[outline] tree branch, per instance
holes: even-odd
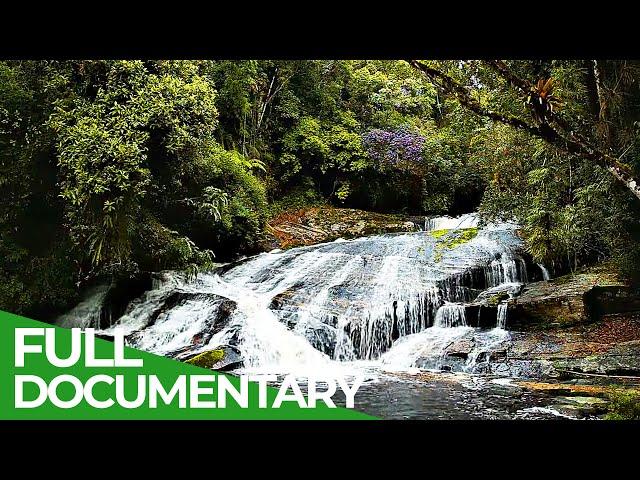
[[[537,136],[543,135],[539,128],[529,124],[516,117],[506,115],[484,108],[477,100],[473,98],[468,90],[446,74],[414,60],[408,60],[410,64],[425,74],[435,83],[443,89],[446,93],[453,94],[462,105],[471,110],[478,115],[490,118],[501,123],[507,124],[515,128],[526,131]]]
[[[534,95],[536,90],[533,84],[526,79],[520,78],[511,71],[504,61],[500,60],[489,60],[485,63],[492,68],[510,84],[520,90],[523,95]],[[545,116],[548,124],[551,121],[555,122],[565,133],[573,135],[575,129],[574,129],[560,117],[552,112],[550,115]]]
[[[607,169],[617,180],[625,185],[636,197],[640,200],[640,183],[635,179],[632,170],[616,158],[596,148],[585,138],[574,130],[563,120],[554,115],[549,117],[547,122],[537,127],[529,124],[518,118],[502,114],[486,108],[471,96],[470,91],[448,75],[415,60],[408,60],[411,65],[422,72],[438,86],[447,93],[451,94],[465,107],[477,114],[524,131],[543,140],[568,153],[580,155]],[[510,83],[524,93],[529,93],[531,86],[529,82],[514,75],[502,61],[488,61],[487,63]]]
[[[530,94],[532,90],[533,85],[528,80],[520,78],[513,74],[507,66],[504,61],[500,60],[489,60],[485,62],[500,74],[504,78],[510,83],[517,88],[524,94]]]

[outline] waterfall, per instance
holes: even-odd
[[[467,326],[464,304],[446,303],[440,307],[437,312],[434,326],[444,328]]]
[[[550,280],[550,276],[548,271],[543,264],[539,263],[537,265],[540,269],[542,274],[543,280],[546,281]]]
[[[528,279],[527,277],[526,262],[520,257],[515,257],[510,253],[506,253],[501,259],[492,261],[485,274],[487,286],[492,287],[507,283],[514,283],[518,282],[527,283]]]
[[[81,302],[70,311],[58,318],[57,323],[59,326],[67,328],[77,327],[86,328],[93,328],[100,329],[103,302],[109,290],[109,285],[101,285],[89,289]]]
[[[478,227],[478,218],[476,214],[465,214],[458,217],[451,217],[447,216],[431,218],[425,218],[425,230],[431,231],[435,230],[467,228]]]
[[[427,231],[377,235],[264,253],[211,272],[201,273],[194,279],[187,279],[176,273],[166,272],[155,279],[152,288],[131,302],[122,316],[101,334],[109,334],[115,328],[124,328],[129,346],[169,356],[182,355],[185,351],[196,352],[224,344],[233,345],[241,351],[246,368],[285,372],[299,368],[307,373],[311,368],[323,371],[341,364],[362,360],[378,360],[416,336],[440,353],[448,344],[448,339],[464,332],[473,336],[476,344],[483,344],[485,333],[467,325],[476,322],[477,317],[467,318],[467,307],[483,290],[502,285],[527,281],[526,263],[520,255],[523,243],[516,234],[517,225],[503,223],[480,227],[473,238],[453,246],[444,245],[440,236]],[[62,326],[96,326],[95,319],[106,290],[100,290],[102,297],[97,294],[57,321]],[[477,227],[479,219],[473,213],[456,217],[430,218],[426,225],[430,231]]]
[[[500,329],[506,329],[506,325],[508,310],[508,306],[507,302],[501,302],[497,307],[497,322],[496,327]]]

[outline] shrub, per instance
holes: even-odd
[[[610,402],[608,405],[608,411],[606,418],[610,420],[640,420],[640,392],[633,390],[616,389],[612,391],[608,395]]]

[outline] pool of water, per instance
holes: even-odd
[[[534,392],[522,391],[518,388],[499,384],[477,377],[471,377],[436,381],[398,378],[392,375],[385,375],[376,380],[367,382],[361,387],[356,396],[356,409],[384,419],[458,420],[481,419],[551,419],[564,418],[562,414],[550,406],[551,399]]]
[[[598,417],[578,411],[567,411],[565,407],[573,403],[568,399],[560,399],[542,392],[524,389],[513,383],[515,379],[460,373],[430,372],[389,372],[372,368],[359,372],[366,378],[355,396],[355,409],[379,418],[390,420],[506,420],[593,419]],[[344,396],[339,389],[333,398],[336,405],[345,406]],[[306,393],[304,382],[300,385]]]

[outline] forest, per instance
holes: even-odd
[[[57,61],[0,61],[0,185],[4,198],[0,208],[0,309],[47,320],[76,304],[84,287],[112,278],[133,278],[141,272],[179,269],[196,273],[216,263],[262,251],[268,221],[284,212],[320,205],[420,216],[479,212],[483,221],[516,220],[530,258],[565,273],[607,261],[633,282],[640,271],[640,80],[640,62],[579,60],[464,61],[392,60],[123,61],[117,60]]]

